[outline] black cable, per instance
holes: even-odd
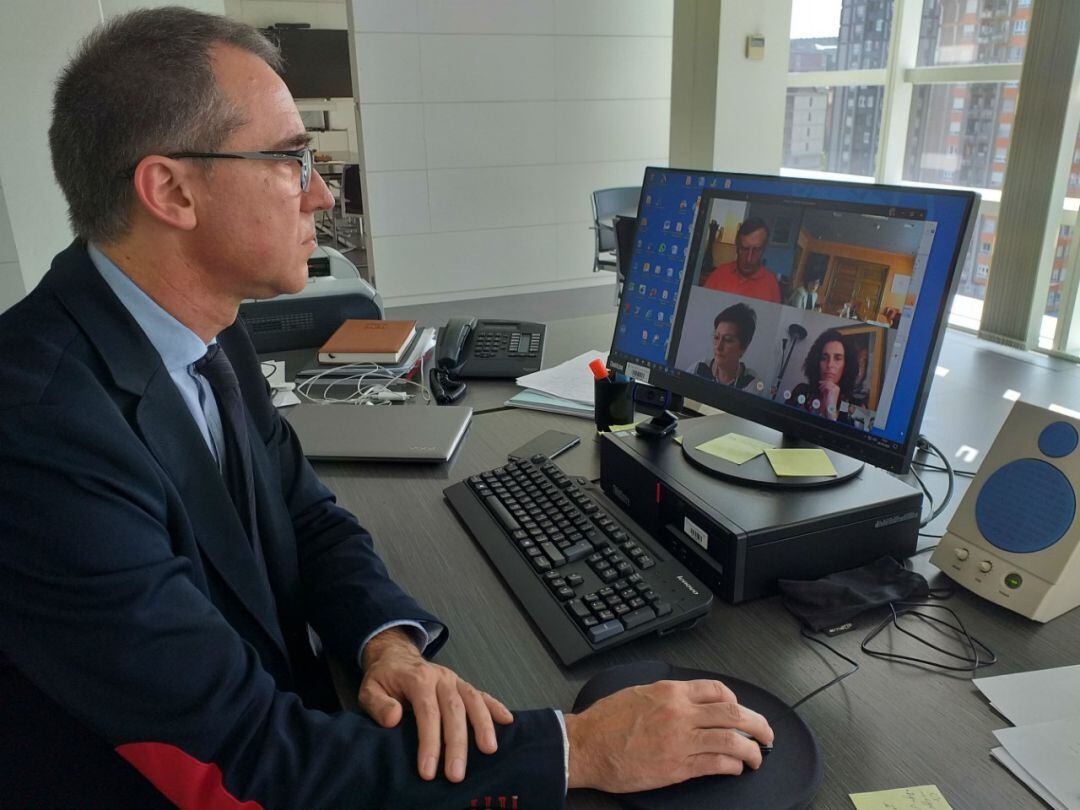
[[[945,467],[923,462],[912,461],[912,465],[924,470],[938,472],[949,472]],[[953,474],[958,477],[974,478],[977,474],[977,471],[962,470],[954,469]]]
[[[800,626],[800,633],[804,639],[819,645],[828,650],[851,665],[852,669],[838,676],[804,696],[790,706],[788,711],[792,712],[798,707],[816,695],[836,684],[858,671],[861,667],[857,662],[835,649],[822,640],[808,633],[805,626]]]
[[[933,520],[934,514],[934,498],[916,470],[912,468],[911,473],[927,498],[929,504],[930,514],[920,520],[919,528],[923,528]]]
[[[945,454],[935,445],[923,437],[926,444],[938,457],[942,462],[947,472],[948,477],[946,494],[940,505],[932,514],[931,520],[935,519],[943,513],[947,505],[950,501],[954,492],[955,484],[955,475],[952,466]]]
[[[879,659],[909,664],[925,668],[931,667],[947,671],[973,673],[977,670],[995,664],[998,660],[996,654],[982,642],[968,632],[957,614],[946,606],[929,603],[918,603],[899,602],[890,604],[890,614],[865,636],[859,647],[866,654]],[[868,644],[890,624],[913,639],[949,657],[964,662],[965,666],[956,666],[911,656],[871,649]],[[926,623],[938,624],[952,631],[965,642],[970,654],[966,656],[956,654],[920,637],[900,626],[899,619],[906,615],[911,615]],[[938,608],[950,614],[957,624],[953,625],[941,619],[918,611],[913,608]],[[980,658],[979,648],[985,652],[988,658]],[[903,609],[897,611],[898,606]]]

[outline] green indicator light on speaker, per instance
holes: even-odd
[[[1022,577],[1016,573],[1010,573],[1004,578],[1004,582],[1007,587],[1011,589],[1016,589],[1020,587],[1022,583]]]

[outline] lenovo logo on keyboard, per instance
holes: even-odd
[[[699,592],[681,575],[677,575],[676,579],[691,592],[695,596],[699,595]]]

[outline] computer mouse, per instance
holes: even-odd
[[[823,776],[823,764],[816,738],[806,723],[775,695],[755,685],[723,674],[674,666],[660,661],[642,661],[604,669],[589,679],[579,692],[572,711],[576,713],[583,711],[599,699],[627,687],[652,683],[659,680],[681,680],[714,679],[722,681],[735,693],[739,703],[765,716],[774,730],[775,740],[768,758],[757,771],[746,770],[742,775],[702,777],[660,789],[630,794],[617,794],[613,797],[626,809],[708,807],[804,808],[808,806],[820,787]]]

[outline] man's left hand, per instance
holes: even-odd
[[[372,638],[364,648],[362,664],[364,675],[358,695],[360,707],[379,724],[387,728],[395,727],[402,718],[404,701],[413,707],[419,732],[418,769],[422,779],[435,779],[441,746],[445,744],[445,775],[450,782],[461,782],[465,776],[468,745],[468,723],[472,728],[478,749],[485,754],[495,753],[497,745],[493,723],[510,724],[514,717],[503,704],[490,695],[477,689],[449,669],[425,660],[407,633],[395,626]]]

